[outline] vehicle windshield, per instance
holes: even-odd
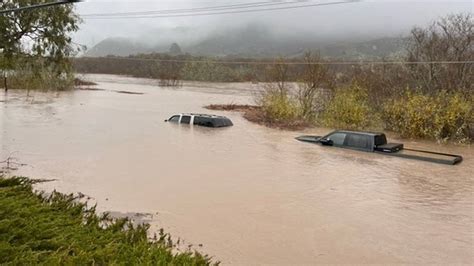
[[[326,135],[326,139],[332,140],[333,141],[333,145],[337,146],[341,146],[345,143],[344,142],[346,135],[346,133],[336,132],[331,134],[327,136]]]
[[[169,119],[167,120],[170,122],[178,122],[179,120],[179,115],[175,115],[173,116]]]

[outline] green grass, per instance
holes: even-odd
[[[209,257],[194,251],[179,253],[173,252],[173,244],[169,235],[162,232],[151,241],[147,236],[149,225],[135,225],[128,219],[112,219],[106,214],[100,216],[95,212],[95,208],[79,202],[77,197],[54,192],[48,195],[35,193],[31,185],[36,181],[21,177],[5,178],[0,176],[0,264],[27,265],[37,264],[50,265],[82,265],[87,264],[114,265],[208,265],[212,263]]]

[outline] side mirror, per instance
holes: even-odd
[[[331,146],[333,145],[333,141],[329,139],[323,138],[318,141],[323,145],[327,146]]]

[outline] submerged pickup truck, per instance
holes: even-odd
[[[314,136],[306,135],[295,138],[300,141],[320,144],[326,146],[331,146],[351,149],[369,152],[374,152],[399,157],[427,161],[437,163],[454,165],[461,162],[463,158],[459,155],[457,155],[405,148],[403,144],[397,143],[387,143],[387,139],[384,133],[347,131],[335,131],[323,136]]]

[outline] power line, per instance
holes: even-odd
[[[201,16],[219,15],[226,14],[246,13],[268,11],[283,10],[300,8],[320,6],[333,5],[352,3],[356,2],[360,2],[362,0],[346,0],[344,1],[332,2],[326,3],[322,3],[303,5],[293,6],[279,7],[269,8],[249,9],[239,10],[240,8],[233,8],[237,10],[217,12],[213,12],[201,13],[203,11],[197,12],[184,12],[189,14],[170,14],[150,16],[127,16],[103,17],[99,16],[95,17],[84,17],[87,19],[122,19],[139,18],[137,19],[144,18],[161,18],[178,17]],[[289,2],[285,5],[292,4],[297,4],[298,2]]]
[[[158,14],[181,13],[198,12],[213,11],[217,10],[236,9],[241,9],[255,7],[261,7],[279,5],[286,5],[296,3],[300,3],[300,1],[296,1],[282,2],[266,1],[262,2],[244,3],[228,5],[213,6],[196,8],[178,9],[157,10],[151,11],[122,12],[108,13],[79,14],[84,17],[107,16],[129,16],[127,15],[133,16],[137,15]]]
[[[265,8],[253,9],[239,10],[235,10],[219,12],[196,13],[184,14],[159,15],[153,16],[123,16],[109,17],[111,16],[105,17],[101,16],[93,17],[85,17],[85,19],[130,19],[153,18],[163,18],[178,17],[201,16],[206,16],[228,14],[246,13],[257,12],[261,12],[281,10],[285,10],[302,8],[311,7],[322,6],[337,5],[353,3],[357,2],[361,2],[361,0],[345,0],[347,1],[342,1],[323,3],[311,4],[292,6],[281,7]]]
[[[13,9],[0,10],[0,15],[14,12],[20,12],[35,9],[42,8],[59,5],[65,4],[74,3],[82,1],[83,0],[61,0],[61,1],[46,3],[39,4],[26,6],[25,7],[11,8]]]
[[[93,60],[102,59],[108,60],[107,59],[130,61],[140,61],[163,62],[188,63],[207,63],[211,64],[246,65],[359,65],[363,64],[386,65],[395,65],[399,64],[404,65],[432,64],[473,64],[474,61],[416,61],[412,62],[406,61],[331,61],[309,62],[301,62],[261,61],[223,61],[217,60],[213,61],[207,60],[189,60],[167,59],[138,58],[112,57],[80,57],[72,59],[91,59]]]

